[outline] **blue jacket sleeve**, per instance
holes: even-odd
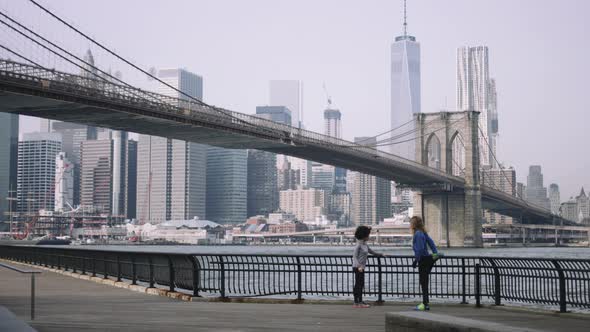
[[[431,236],[426,235],[426,240],[428,245],[432,251],[434,253],[438,253],[437,249],[433,241],[430,237]]]

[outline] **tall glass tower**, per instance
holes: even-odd
[[[406,159],[415,160],[415,143],[412,139],[417,135],[414,131],[415,126],[412,120],[414,114],[421,112],[420,73],[420,44],[416,42],[416,38],[407,34],[406,5],[404,0],[404,28],[403,35],[396,37],[394,42],[391,47],[391,139],[390,152]]]

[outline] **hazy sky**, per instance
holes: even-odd
[[[316,1],[309,0],[189,1],[79,1],[69,0],[53,1],[41,0],[54,10],[143,67],[183,67],[204,76],[204,101],[245,113],[255,113],[255,106],[268,104],[268,81],[274,79],[298,79],[304,82],[304,122],[309,129],[322,131],[322,113],[327,102],[321,85],[325,82],[335,104],[342,112],[343,137],[368,136],[389,129],[389,99],[390,43],[402,30],[402,1]],[[498,153],[500,160],[516,167],[518,180],[525,182],[529,164],[542,164],[546,187],[553,181],[561,186],[563,200],[578,193],[581,185],[590,186],[589,121],[590,33],[590,0],[537,0],[410,0],[408,4],[409,31],[421,43],[422,61],[422,112],[436,112],[445,106],[452,111],[455,107],[455,48],[464,45],[487,45],[490,53],[490,73],[497,81],[500,130]],[[38,120],[23,120],[23,130],[37,130]],[[8,3],[16,9],[21,4],[12,0]]]

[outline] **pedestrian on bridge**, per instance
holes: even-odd
[[[428,287],[429,279],[429,275],[435,263],[442,255],[437,249],[433,241],[428,234],[425,228],[424,222],[420,216],[413,216],[410,221],[410,227],[413,234],[412,243],[415,258],[412,264],[414,268],[418,265],[419,273],[419,282],[423,297],[422,303],[418,304],[415,309],[421,311],[430,310],[429,303],[429,292]],[[429,254],[428,247],[429,247],[433,254]]]
[[[371,228],[367,226],[358,226],[355,232],[355,236],[357,243],[353,252],[353,262],[352,266],[355,277],[353,292],[354,298],[354,303],[353,307],[358,308],[368,308],[371,306],[362,300],[362,296],[364,287],[364,276],[368,255],[371,254],[377,256],[384,257],[385,255],[371,250],[367,244],[370,234]]]

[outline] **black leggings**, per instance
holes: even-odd
[[[364,287],[364,269],[362,272],[357,269],[359,268],[353,268],[353,271],[355,275],[355,281],[353,290],[354,300],[355,303],[359,303],[362,302],[362,295]]]
[[[429,275],[433,267],[434,263],[434,259],[430,256],[425,256],[421,257],[418,265],[419,271],[419,281],[422,292],[423,298],[423,304],[428,306],[429,302],[429,294],[428,287]]]

